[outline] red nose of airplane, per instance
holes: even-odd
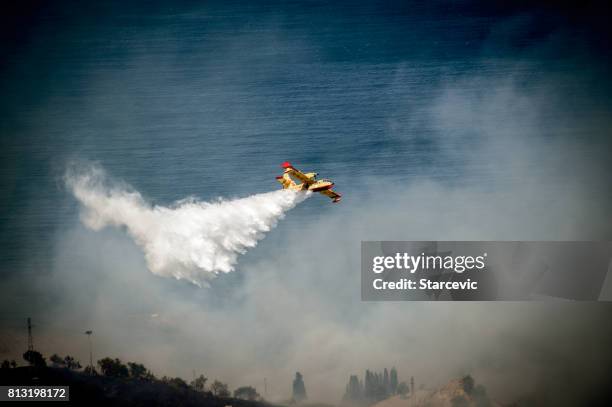
[[[292,167],[291,163],[287,161],[284,162],[280,165],[284,168],[287,168]]]

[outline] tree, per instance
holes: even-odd
[[[367,369],[366,370],[364,380],[364,397],[367,399],[371,399],[373,398],[374,388],[375,387],[373,374]]]
[[[68,355],[63,358],[57,354],[53,354],[49,359],[53,367],[58,368],[67,368],[73,370],[79,369],[82,367],[79,361],[73,357]]]
[[[384,390],[385,392],[385,397],[386,395],[387,397],[390,392],[390,385],[389,374],[387,368],[384,368],[383,383]]]
[[[379,373],[373,372],[366,370],[364,383],[364,398],[372,402],[379,401],[384,399],[388,397],[389,393],[389,375],[386,368],[383,373]]]
[[[207,380],[208,380],[205,376],[201,374],[200,376],[194,379],[191,383],[191,387],[195,390],[200,392],[204,392],[205,390],[205,385]]]
[[[253,401],[258,400],[260,397],[255,388],[251,386],[244,386],[237,388],[234,392],[234,397],[236,398],[248,400]]]
[[[64,367],[65,365],[64,359],[58,355],[56,354],[52,354],[49,359],[52,365],[52,367],[58,368],[60,367]]]
[[[46,363],[45,359],[42,355],[42,354],[36,351],[32,350],[29,350],[23,354],[23,359],[27,361],[31,366],[38,367],[46,367]]]
[[[118,358],[112,359],[107,357],[98,361],[97,363],[100,368],[102,375],[110,377],[126,378],[129,376],[129,372],[127,366],[122,363]]]
[[[155,378],[153,374],[142,364],[137,363],[133,362],[128,362],[129,374],[131,378],[142,380],[147,380],[149,381]]]
[[[303,377],[300,372],[296,372],[295,378],[293,382],[293,400],[296,402],[300,402],[306,400],[307,398]]]
[[[65,367],[72,370],[76,370],[81,368],[82,367],[79,361],[74,358],[74,357],[67,355],[63,360]]]
[[[17,366],[17,364],[15,360],[11,360],[10,363],[11,368],[16,368]]]
[[[11,368],[11,364],[10,364],[9,360],[4,360],[1,365],[0,368],[3,369],[7,369]]]
[[[466,375],[461,379],[461,383],[464,390],[467,394],[471,394],[474,388],[474,380],[470,375]]]
[[[390,390],[391,394],[397,394],[398,380],[397,370],[393,367],[390,372]]]
[[[84,369],[84,374],[93,376],[97,376],[98,374],[98,373],[93,366],[86,366]]]
[[[349,382],[346,387],[346,392],[344,396],[344,400],[351,401],[357,401],[361,400],[363,396],[363,392],[361,384],[358,379],[357,375],[350,375]]]
[[[176,388],[183,389],[188,389],[189,385],[182,379],[178,377],[170,378],[166,376],[165,376],[160,380],[165,383]]]
[[[397,389],[397,393],[404,397],[409,393],[409,388],[406,382],[402,382],[398,384]]]
[[[229,397],[230,393],[227,384],[225,384],[219,381],[220,380],[215,380],[212,384],[210,388],[213,394],[214,395],[220,397]]]

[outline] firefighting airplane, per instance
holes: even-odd
[[[341,194],[334,192],[331,188],[335,185],[332,181],[325,179],[317,180],[316,177],[318,174],[313,172],[307,173],[303,173],[295,168],[288,162],[284,162],[281,166],[285,169],[283,175],[276,177],[277,181],[282,184],[283,188],[300,191],[303,190],[318,192],[331,198],[333,203],[338,203],[341,199]],[[297,179],[301,183],[296,183],[293,178]]]

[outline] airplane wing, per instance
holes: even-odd
[[[332,199],[333,203],[336,203],[340,201],[341,199],[341,195],[330,189],[328,189],[326,190],[320,191],[320,193],[329,197]]]
[[[288,162],[284,162],[282,165],[283,168],[285,168],[285,173],[287,173],[304,183],[309,184],[313,182],[313,180],[309,178],[303,173],[295,168]]]

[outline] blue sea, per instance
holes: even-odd
[[[0,261],[2,273],[45,273],[55,236],[74,224],[79,209],[61,179],[69,162],[97,163],[117,180],[129,184],[152,203],[166,205],[192,195],[204,200],[246,196],[275,189],[281,162],[288,160],[300,169],[333,179],[344,198],[341,207],[329,205],[326,199],[314,199],[296,209],[279,227],[296,227],[314,217],[334,216],[334,211],[348,210],[367,200],[393,203],[394,189],[422,179],[458,186],[476,179],[484,183],[505,180],[486,156],[476,161],[455,153],[478,148],[482,131],[470,116],[465,119],[453,117],[448,127],[431,117],[443,97],[460,94],[451,104],[466,109],[496,91],[495,85],[511,80],[519,95],[496,106],[490,114],[501,114],[500,128],[522,119],[512,105],[524,98],[543,97],[539,119],[517,126],[517,131],[555,139],[560,131],[586,145],[587,160],[593,139],[598,149],[607,147],[610,102],[609,60],[600,25],[585,26],[585,21],[561,8],[497,5],[486,2],[261,2],[215,1],[82,4],[76,1],[19,8],[4,27],[0,68],[1,154]]]

